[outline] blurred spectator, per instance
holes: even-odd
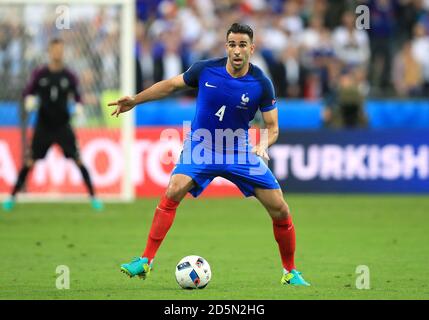
[[[423,11],[419,17],[418,19],[418,23],[423,25],[426,31],[426,33],[429,33],[429,12],[427,11]]]
[[[335,61],[332,40],[329,30],[324,27],[324,21],[322,17],[314,14],[309,21],[309,27],[305,29],[300,38],[301,56],[301,60],[307,75],[311,75],[304,82],[304,92],[303,96],[307,98],[319,98],[324,95],[329,91],[331,66]]]
[[[357,74],[353,72],[346,72],[341,76],[337,90],[336,97],[336,102],[334,108],[325,110],[325,120],[329,126],[333,127],[348,128],[354,128],[365,127],[367,124],[367,118],[364,112],[364,96],[358,87],[358,83]]]
[[[392,78],[394,86],[396,93],[400,96],[416,96],[422,94],[422,87],[423,81],[421,69],[420,65],[414,57],[412,51],[411,42],[406,42],[396,56],[394,60],[392,72]]]
[[[179,10],[177,14],[178,25],[179,25],[181,32],[181,40],[187,44],[191,44],[197,41],[201,35],[203,27],[202,21],[199,16],[195,6],[188,7],[184,7]]]
[[[0,22],[0,80],[2,84],[6,84],[6,90],[0,90],[0,98],[9,98],[14,96],[19,93],[23,85],[22,83],[25,67],[22,63],[24,51],[23,48],[23,43],[19,40],[23,35],[23,28],[15,23],[5,24]]]
[[[395,35],[396,40],[398,41],[400,45],[411,38],[413,34],[413,27],[417,22],[420,15],[423,9],[421,0],[401,0],[397,2],[397,12],[396,19],[397,31]]]
[[[333,30],[342,23],[342,18],[343,14],[347,11],[348,7],[347,1],[330,0],[324,1],[326,0],[322,0],[318,1],[313,1],[313,10],[317,15],[317,11],[325,17],[325,24],[329,30]]]
[[[137,74],[137,79],[139,80],[136,84],[136,92],[142,91],[144,89],[149,87],[153,84],[154,74],[154,63],[152,54],[151,49],[151,42],[149,38],[146,34],[146,29],[145,24],[141,21],[136,22],[136,59],[137,57],[136,67],[141,75]]]
[[[336,28],[333,33],[332,37],[335,53],[341,62],[348,67],[363,67],[367,65],[370,55],[368,36],[365,30],[358,30],[355,26],[355,14],[349,11],[344,13],[342,19],[343,25]]]
[[[379,88],[383,90],[387,89],[390,83],[391,65],[392,40],[394,35],[395,17],[395,11],[394,2],[390,0],[371,0],[369,4],[370,14],[370,21],[371,27],[369,30],[370,44],[371,48],[370,77],[370,82],[373,87],[378,89]]]
[[[303,30],[304,26],[303,21],[300,15],[300,5],[298,0],[290,0],[285,2],[284,7],[284,11],[283,16],[280,21],[280,24],[283,30],[287,32],[289,36],[299,36]]]
[[[303,95],[302,90],[304,86],[305,76],[304,78],[305,73],[304,69],[299,60],[299,52],[298,47],[293,46],[289,46],[285,51],[282,57],[282,61],[284,69],[285,75],[285,84],[286,96],[294,98],[300,97]]]
[[[300,42],[301,48],[303,52],[303,61],[307,67],[314,67],[316,63],[315,61],[317,57],[324,56],[333,56],[333,49],[331,36],[330,32],[324,27],[323,17],[315,15],[311,19],[308,28],[305,29],[300,38]]]
[[[143,20],[148,20],[152,19],[157,10],[159,3],[163,0],[136,0],[136,11],[138,19]]]
[[[181,49],[180,39],[178,39],[175,33],[171,31],[162,33],[160,40],[154,47],[154,82],[157,82],[166,79],[170,78],[185,71],[187,66],[186,63],[186,58],[183,51]]]
[[[423,91],[425,95],[429,95],[429,37],[424,26],[418,23],[414,28],[414,35],[411,46],[412,54],[415,60],[419,63],[422,70],[423,80]]]
[[[263,46],[271,51],[278,57],[280,57],[282,53],[293,40],[290,36],[290,32],[286,31],[288,30],[283,27],[281,17],[272,17],[272,23],[266,26],[261,30],[257,30],[254,32],[261,32],[262,36]]]

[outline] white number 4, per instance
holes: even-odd
[[[222,121],[223,119],[224,114],[226,107],[224,104],[215,114],[218,118],[219,116],[219,121]]]

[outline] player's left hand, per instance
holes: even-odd
[[[263,159],[270,160],[269,156],[268,155],[267,151],[264,147],[257,145],[252,148],[251,152],[256,154],[258,156],[262,157]]]
[[[37,97],[33,95],[29,95],[25,97],[24,104],[25,109],[27,112],[31,112],[35,110],[37,108],[38,100],[37,102]]]

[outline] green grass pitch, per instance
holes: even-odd
[[[312,285],[310,288],[280,286],[281,268],[279,255],[272,231],[271,221],[261,205],[254,199],[185,199],[178,210],[174,224],[158,253],[154,271],[147,280],[130,279],[120,272],[119,265],[140,254],[144,247],[157,200],[139,200],[131,204],[107,204],[104,213],[95,213],[88,204],[18,204],[12,213],[0,212],[0,299],[233,299],[429,299],[429,198],[420,196],[322,195],[301,195],[289,194],[287,199],[292,211],[297,233],[296,261],[298,268]],[[201,255],[209,261],[213,275],[211,283],[203,290],[181,290],[175,281],[174,272],[176,263],[183,257],[192,254]],[[70,268],[70,290],[56,289],[56,268],[61,264]],[[363,264],[369,267],[370,290],[356,289],[356,267]]]

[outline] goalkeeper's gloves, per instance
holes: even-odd
[[[25,97],[24,104],[25,109],[27,112],[31,112],[33,111],[37,108],[38,104],[38,100],[36,96],[32,95],[28,95]]]
[[[75,115],[80,118],[84,116],[84,108],[82,104],[80,103],[76,103],[75,106]]]

